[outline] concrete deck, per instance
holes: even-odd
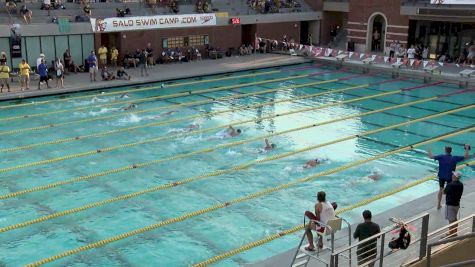
[[[439,210],[435,207],[436,199],[436,193],[432,193],[391,209],[379,214],[373,215],[373,221],[379,224],[382,228],[391,224],[387,219],[391,217],[408,218],[415,217],[425,212],[429,213],[429,233],[447,225],[448,223],[445,217],[445,207]],[[474,213],[475,213],[475,202],[473,201],[475,198],[475,179],[468,179],[466,178],[461,180],[464,184],[464,193],[461,201],[460,218],[463,218]],[[290,265],[297,247],[263,261],[247,266],[258,267],[289,267]],[[346,241],[347,245],[347,227],[338,232],[335,237],[336,240],[341,239],[341,242]],[[325,266],[315,260],[311,260],[307,266],[310,267]],[[350,227],[354,231],[356,224],[355,224]],[[409,250],[403,252],[411,253],[410,248]],[[342,263],[342,266],[347,266],[348,264]],[[346,218],[344,214],[341,217]],[[346,238],[342,238],[342,236],[346,236]],[[336,244],[336,248],[338,248],[338,244]],[[414,252],[418,252],[418,248],[417,251],[411,251]],[[445,202],[445,196],[443,200]]]
[[[55,88],[55,80],[49,82],[52,89],[45,89],[44,85],[42,90],[37,89],[38,80],[30,81],[30,90],[24,91],[20,91],[20,84],[17,82],[10,83],[12,93],[6,93],[6,88],[4,88],[4,92],[0,94],[0,100],[4,100],[33,97],[99,89],[104,89],[112,87],[127,86],[178,79],[215,74],[270,67],[302,63],[310,61],[302,57],[291,57],[287,55],[269,54],[256,54],[256,55],[233,57],[223,57],[222,59],[212,60],[213,59],[183,63],[176,63],[157,65],[150,67],[149,72],[149,76],[143,77],[140,76],[140,68],[132,69],[126,69],[126,72],[133,77],[130,81],[119,80],[107,81],[101,81],[100,75],[97,76],[97,81],[92,83],[90,82],[88,73],[69,74],[65,76],[64,83],[65,89]]]

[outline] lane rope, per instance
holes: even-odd
[[[182,104],[177,104],[142,110],[138,111],[138,110],[123,112],[116,114],[101,116],[97,116],[90,118],[83,119],[65,122],[59,123],[54,123],[46,125],[24,128],[9,130],[0,132],[0,135],[8,135],[40,130],[49,128],[62,126],[93,121],[109,119],[117,117],[121,117],[125,115],[132,114],[138,114],[166,109],[174,108],[179,107],[184,107],[190,105],[189,103],[180,103]],[[338,79],[334,79],[332,80],[320,81],[315,83],[311,83],[307,84],[307,86],[334,82]],[[192,105],[197,105],[196,102],[211,103],[216,101],[212,99],[208,100],[193,101],[196,103]],[[280,88],[278,89],[269,89],[274,91],[283,90],[287,90],[291,88]],[[303,87],[302,85],[298,88]]]
[[[120,94],[135,92],[145,91],[150,90],[161,88],[163,86],[155,86],[140,88],[131,88],[126,90],[111,92],[94,94],[90,95],[78,96],[70,97],[62,99],[57,99],[26,103],[9,105],[4,106],[0,106],[0,109],[14,108],[27,106],[34,105],[38,105],[57,102],[61,102],[79,99],[101,96],[106,96]],[[265,72],[258,74],[247,74],[227,77],[206,79],[204,80],[194,81],[179,83],[165,83],[165,88],[191,85],[201,83],[212,82],[232,79],[237,78],[241,78],[257,76],[279,73],[281,73],[280,69],[279,70],[271,71]]]
[[[281,231],[277,233],[256,241],[247,244],[235,249],[226,252],[218,255],[209,259],[196,264],[192,265],[192,267],[204,267],[246,251],[256,247],[261,246],[282,237],[304,230],[304,226],[300,224],[291,228]],[[423,178],[402,186],[386,192],[361,201],[353,205],[339,209],[335,214],[339,215],[344,213],[367,205],[378,200],[382,199],[400,192],[432,180],[438,176],[432,174]],[[458,165],[457,170],[462,169],[466,167],[475,165],[475,161],[470,161],[470,162]]]
[[[335,140],[293,151],[275,155],[261,159],[256,160],[229,168],[187,178],[166,184],[149,188],[144,190],[125,194],[104,200],[91,203],[78,207],[54,213],[12,225],[0,228],[0,233],[6,232],[49,220],[84,211],[93,208],[102,206],[116,202],[138,197],[145,194],[172,188],[192,182],[209,178],[232,172],[243,170],[252,166],[291,156],[319,148],[346,141],[364,136],[373,134],[408,125],[422,121],[446,115],[451,113],[458,112],[468,109],[469,107],[464,108],[459,108],[443,114],[435,114],[420,118],[411,120],[393,125],[341,138]],[[261,140],[262,138],[274,136],[317,126],[318,125],[309,125],[277,133],[269,134],[265,136],[256,137],[256,140]],[[325,124],[329,124],[341,119],[330,120],[322,123],[318,126]],[[349,119],[362,116],[363,114],[347,116],[345,119]],[[380,112],[375,110],[364,115],[368,115]],[[475,108],[474,104],[469,108]]]
[[[113,151],[124,148],[128,148],[149,143],[161,141],[165,139],[170,139],[170,136],[163,136],[145,140],[113,146],[112,147],[100,148],[93,150],[77,153],[67,155],[50,159],[27,163],[9,167],[0,168],[0,173],[36,166],[44,165],[91,155]],[[344,101],[331,103],[314,107],[305,108],[279,114],[271,115],[272,117],[285,116],[291,114],[317,110],[330,107],[343,105],[350,103],[399,93],[401,89],[391,91]],[[194,119],[203,117],[201,115],[191,115],[193,116],[184,117],[167,121],[163,121],[162,124],[157,123],[157,125],[162,125],[171,121],[175,123],[178,122]],[[303,96],[279,101],[283,102],[292,102],[303,99],[315,97],[311,95],[307,95]],[[271,103],[275,104],[280,102],[278,101],[270,101],[264,103],[248,106],[246,106],[246,109],[250,109]],[[213,114],[209,113],[208,116],[230,112],[226,110],[214,112]],[[199,154],[209,152],[209,149],[204,149],[196,152]],[[342,90],[357,89],[353,87],[345,88],[334,90],[335,91]],[[244,107],[236,107],[231,110],[237,111],[242,110]],[[269,118],[264,117],[262,118],[252,119],[252,121],[260,120]],[[356,87],[359,88],[366,87],[369,85],[361,85]]]
[[[117,129],[91,134],[48,141],[15,147],[0,149],[0,153],[5,152],[12,152],[20,150],[29,149],[36,147],[53,144],[57,144],[102,136],[122,132],[155,126],[162,125],[163,122],[154,122],[147,124]],[[224,101],[250,96],[254,96],[282,90],[295,89],[303,87],[317,85],[323,83],[322,81],[303,84],[294,86],[291,88],[287,88],[271,89],[254,93],[245,93],[245,94],[229,96],[220,98],[216,98],[212,100],[203,100],[173,105],[172,106],[162,107],[139,111],[133,113],[136,114],[159,110],[159,109],[190,106],[199,105],[209,103]],[[353,86],[348,89],[340,89],[328,90],[319,93],[308,95],[311,97],[339,92],[358,88]],[[367,84],[370,85],[374,85],[386,83],[393,80],[384,80],[384,81]],[[290,100],[279,100],[277,101],[267,102],[269,105],[282,102],[288,101]],[[109,116],[106,118],[122,116],[122,114]],[[294,101],[299,99],[293,98]],[[208,114],[202,117],[209,116]],[[328,81],[324,81],[325,84]],[[247,105],[245,108],[249,108]],[[103,117],[99,119],[105,119]]]
[[[180,97],[186,97],[195,95],[200,94],[220,91],[233,89],[237,88],[276,82],[292,80],[291,79],[308,77],[308,75],[301,75],[297,76],[294,76],[261,81],[248,83],[222,86],[214,88],[174,93],[174,94],[154,96],[136,99],[134,100],[118,101],[114,101],[109,103],[87,106],[65,109],[46,112],[33,114],[28,114],[10,117],[0,118],[0,121],[7,121],[47,116],[48,115],[58,114],[70,112],[74,112],[96,108],[102,107],[121,106],[125,104],[136,104],[145,102],[150,101],[161,100]]]
[[[357,161],[332,169],[312,175],[284,184],[248,195],[228,201],[189,213],[154,224],[127,232],[105,239],[69,250],[60,253],[29,264],[26,266],[38,266],[91,249],[101,247],[114,242],[124,239],[168,225],[179,222],[208,213],[227,207],[246,201],[250,200],[291,187],[298,184],[307,182],[323,176],[332,174],[364,164],[368,162],[383,158],[395,154],[413,149],[417,147],[475,130],[475,127],[469,127],[462,130],[458,130],[416,143],[393,150],[365,159]]]
[[[78,182],[88,180],[113,174],[131,170],[141,167],[146,167],[161,162],[166,159],[160,159],[156,160],[140,163],[121,167],[101,172],[60,181],[41,186],[39,186],[10,193],[5,195],[0,196],[0,199],[5,199],[15,197],[26,194],[34,192],[42,191],[57,187],[64,185]],[[395,108],[398,108],[419,103],[425,102],[425,100],[419,100],[408,103],[406,103],[395,106]],[[379,112],[383,112],[392,108],[393,107],[388,107],[375,111],[370,111],[365,114],[373,114]],[[238,145],[244,142],[245,140],[230,143],[229,145]],[[473,106],[466,106],[456,109],[460,111],[459,109],[471,108]],[[445,113],[450,113],[455,109],[447,111]],[[329,121],[329,123],[334,122],[339,119]],[[442,113],[438,113],[427,117],[434,116]],[[172,158],[168,158],[168,160],[173,160],[173,156]],[[436,97],[434,97],[428,100],[429,101]],[[358,114],[353,116],[360,116]],[[182,156],[187,154],[181,154]],[[319,124],[314,124],[317,126]],[[229,144],[224,144],[223,146]]]

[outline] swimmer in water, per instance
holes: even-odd
[[[311,168],[315,167],[320,164],[322,163],[320,159],[319,161],[318,157],[317,159],[307,161],[305,165],[304,164],[303,168]]]
[[[201,127],[200,124],[191,124],[181,129],[170,130],[168,133],[173,134],[189,132],[199,129]]]
[[[129,97],[127,93],[121,95],[120,94],[119,99],[125,99],[129,98]]]
[[[227,133],[230,137],[234,137],[238,136],[242,133],[241,129],[235,129],[231,126],[229,126],[228,130],[227,128]]]
[[[382,176],[379,172],[375,171],[370,175],[366,177],[368,177],[368,178],[373,180],[374,181],[378,181],[381,177]]]
[[[264,138],[265,148],[264,146],[264,151],[266,151],[266,152],[274,150],[276,147],[276,145],[272,143],[272,144],[268,142],[270,141],[266,138],[265,140]]]
[[[122,109],[125,111],[132,110],[132,109],[136,109],[137,107],[137,105],[133,103],[130,104],[130,105]]]

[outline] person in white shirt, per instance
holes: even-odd
[[[429,51],[428,47],[424,47],[422,54],[422,57],[424,60],[428,58],[429,52]]]
[[[409,59],[414,59],[415,57],[416,50],[414,46],[415,45],[411,45],[411,46],[407,51],[408,60]]]
[[[335,215],[335,211],[333,205],[329,202],[326,201],[326,193],[322,191],[317,193],[317,201],[318,201],[315,205],[315,214],[312,214],[310,217],[306,215],[312,212],[306,212],[305,215],[313,220],[307,224],[306,229],[306,234],[309,244],[304,250],[311,251],[315,250],[313,239],[312,229],[317,231],[323,233],[326,227],[324,226],[317,225],[316,221],[326,224],[330,220],[334,219]],[[318,247],[321,248],[323,247],[323,238],[319,235],[318,243]]]

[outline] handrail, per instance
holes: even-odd
[[[440,266],[443,267],[455,267],[466,266],[471,265],[471,266],[475,264],[475,260],[469,260],[467,261],[459,262],[451,264]]]
[[[456,221],[456,222],[450,224],[443,227],[439,228],[428,234],[428,236],[432,236],[437,234],[448,229],[450,227],[454,225],[458,224],[463,221],[465,221],[471,218],[474,218],[475,220],[475,213],[473,214],[472,214]],[[475,231],[475,229],[472,229],[472,231]]]
[[[430,267],[431,265],[431,259],[432,251],[432,247],[449,243],[475,237],[475,232],[474,232],[460,236],[452,237],[437,241],[428,244],[427,249],[427,257],[426,261],[427,267]],[[469,217],[473,217],[475,214],[473,214]],[[457,264],[456,266],[461,266]],[[474,262],[475,262],[475,260],[471,261]],[[457,220],[456,224],[458,222]]]
[[[397,226],[395,226],[385,231],[372,236],[357,242],[354,244],[348,247],[342,248],[339,250],[333,253],[334,255],[339,254],[349,249],[354,248],[367,242],[374,239],[380,238],[381,236],[394,230]],[[422,214],[418,216],[406,221],[406,220],[403,222],[407,223],[411,223],[418,220],[430,215],[427,212],[426,213],[422,213]]]

